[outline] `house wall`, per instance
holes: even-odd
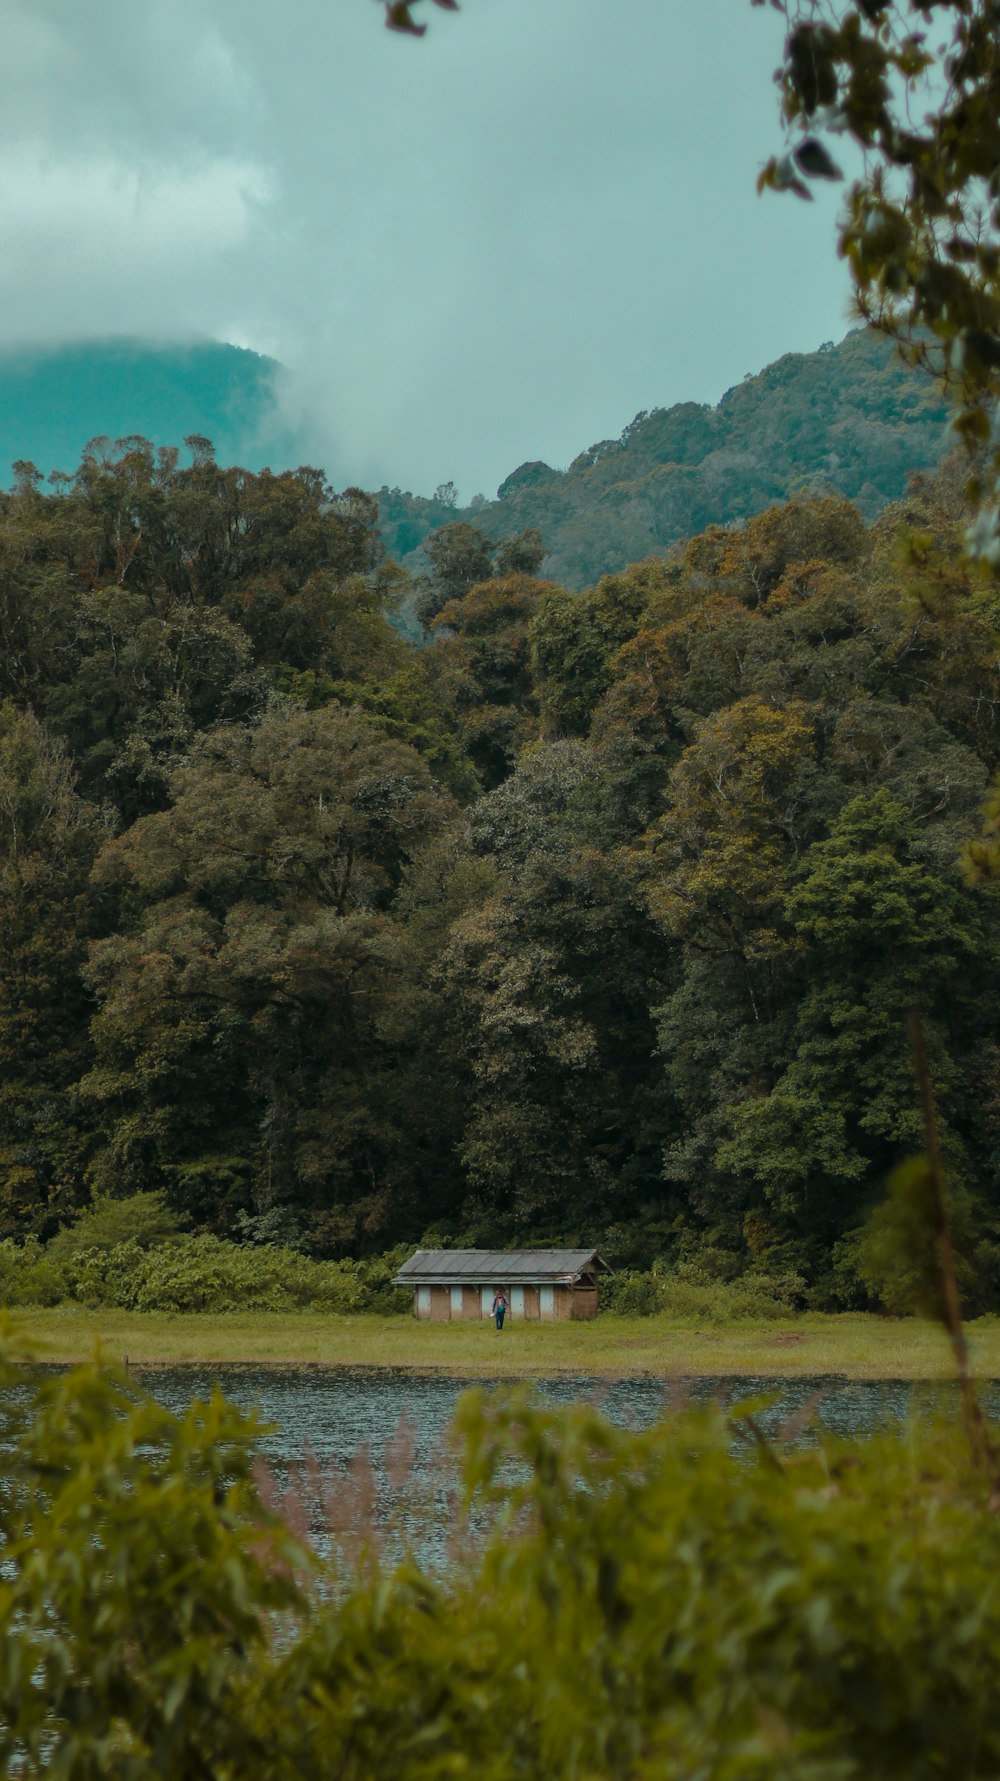
[[[464,1285],[459,1287],[427,1286],[414,1288],[414,1316],[421,1320],[440,1321],[478,1321],[490,1318],[494,1284],[487,1287]],[[537,1285],[526,1285],[519,1291],[523,1293],[523,1309],[515,1310],[511,1287],[507,1287],[508,1321],[587,1319],[595,1317],[598,1309],[598,1290],[592,1286],[573,1288],[553,1283],[551,1290],[552,1312],[544,1311],[541,1304],[542,1289]]]
[[[414,1289],[414,1316],[425,1321],[478,1321],[488,1314],[488,1305],[484,1310],[481,1298],[480,1288],[463,1285],[456,1288],[437,1286],[419,1286]],[[489,1294],[492,1299],[492,1287]]]

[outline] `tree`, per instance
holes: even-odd
[[[82,983],[87,941],[96,928],[95,900],[88,879],[94,857],[107,831],[100,814],[77,794],[71,763],[36,718],[21,714],[9,703],[0,708],[0,1237],[49,1230],[82,1199],[89,1135],[78,1105],[77,1084],[90,1063],[88,1025],[93,1004]]]
[[[441,608],[433,622],[435,640],[430,653],[431,672],[442,696],[454,707],[465,753],[474,765],[482,785],[491,790],[511,772],[519,749],[537,736],[538,719],[529,642],[531,619],[548,587],[523,574],[487,580]]]
[[[634,634],[637,620],[649,593],[641,573],[603,577],[596,589],[581,596],[552,587],[543,594],[531,624],[532,661],[543,717],[551,733],[585,734],[597,702],[611,681],[610,662],[616,650]]]
[[[949,860],[941,874],[923,859],[918,827],[885,789],[849,801],[834,822],[829,835],[809,848],[784,905],[790,933],[806,944],[802,965],[804,981],[788,1043],[788,1064],[769,1093],[746,1098],[735,1111],[732,1139],[719,1149],[719,1169],[757,1181],[779,1231],[796,1233],[805,1254],[820,1255],[860,1218],[900,1156],[920,1149],[923,1133],[906,1023],[913,1006],[923,1011],[933,1043],[933,1065],[954,1172],[961,1177],[963,1160],[962,1126],[968,1131],[971,1059],[984,1032],[981,1003],[985,986],[996,982],[1000,959],[990,931],[992,909],[958,882]],[[1000,1135],[1000,1107],[994,1094],[991,1105],[980,1109]]]
[[[530,527],[518,534],[502,539],[496,547],[493,573],[501,577],[516,575],[537,576],[547,551],[541,535],[537,528]]]
[[[581,742],[566,740],[530,750],[504,784],[480,801],[469,819],[473,846],[494,868],[493,894],[472,904],[454,923],[438,967],[453,1050],[465,1063],[461,1152],[471,1190],[469,1211],[494,1232],[580,1232],[632,1217],[658,1200],[662,1111],[651,1004],[664,969],[663,946],[642,904],[642,893],[607,835],[594,758]]]
[[[100,1005],[94,1024],[98,1059],[84,1086],[106,1138],[92,1177],[104,1192],[163,1186],[174,1206],[216,1226],[251,1206],[294,1203],[307,1212],[320,1247],[385,1242],[395,1211],[393,1193],[407,1173],[385,1095],[388,1056],[377,1027],[382,999],[391,993],[391,950],[381,951],[404,866],[451,809],[415,751],[386,737],[365,717],[332,705],[317,712],[272,713],[255,727],[227,727],[206,737],[171,781],[171,808],[139,821],[105,849],[97,872],[136,916],[95,949],[90,978]]]
[[[425,625],[430,623],[448,602],[463,598],[473,586],[488,580],[492,573],[494,545],[477,527],[462,521],[453,521],[431,533],[425,541],[424,550],[432,568],[419,602],[419,616]]]
[[[787,151],[768,160],[757,186],[811,198],[810,182],[844,178],[836,159],[837,139],[847,136],[863,152],[864,171],[849,189],[838,245],[850,264],[858,309],[864,318],[896,340],[908,361],[929,366],[947,382],[956,400],[955,431],[972,447],[988,447],[990,474],[975,471],[969,486],[984,504],[969,541],[990,563],[1000,563],[1000,446],[994,421],[1000,390],[1000,17],[994,0],[768,0],[789,24],[779,78]],[[427,27],[413,17],[418,0],[386,6],[389,28],[421,36]],[[454,11],[456,0],[436,0]]]
[[[943,374],[956,398],[955,430],[970,445],[990,449],[992,476],[975,475],[976,493],[988,499],[973,539],[990,562],[1000,562],[1000,450],[993,421],[1000,389],[1000,18],[995,0],[861,0],[857,7],[834,0],[770,0],[788,19],[789,29],[780,77],[783,117],[789,132],[789,152],[768,162],[759,184],[809,197],[809,181],[842,177],[825,139],[845,134],[863,150],[864,171],[849,189],[839,246],[849,261],[860,314],[897,340],[906,356]]]

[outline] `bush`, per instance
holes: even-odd
[[[631,1269],[620,1270],[601,1282],[600,1295],[600,1310],[627,1316],[646,1316],[658,1313],[664,1309],[666,1298],[666,1277],[655,1268],[647,1271]]]
[[[669,1283],[664,1308],[667,1314],[676,1320],[698,1323],[723,1323],[735,1320],[775,1320],[789,1316],[793,1308],[786,1297],[780,1295],[780,1286],[771,1277],[748,1274],[733,1283],[719,1282],[703,1284],[677,1277]]]
[[[211,1235],[171,1235],[165,1240],[150,1240],[160,1218],[155,1206],[140,1207],[139,1234],[84,1244],[83,1234],[105,1239],[120,1229],[118,1212],[105,1219],[106,1202],[99,1218],[87,1215],[43,1248],[33,1237],[20,1246],[9,1239],[0,1242],[0,1303],[9,1306],[53,1306],[66,1301],[88,1307],[170,1313],[313,1310],[332,1314],[353,1312],[406,1313],[411,1309],[411,1294],[391,1284],[392,1275],[410,1252],[406,1247],[369,1260],[316,1261],[295,1250],[272,1244],[238,1245]],[[121,1207],[159,1200],[154,1194],[112,1204]]]
[[[68,1285],[64,1269],[51,1254],[51,1246],[44,1250],[35,1237],[29,1237],[20,1245],[9,1239],[0,1240],[0,1304],[28,1306],[55,1306],[68,1295]]]
[[[333,1312],[359,1310],[364,1293],[353,1263],[316,1263],[296,1252],[271,1246],[241,1247],[210,1235],[198,1235],[143,1250],[135,1241],[124,1242],[109,1251],[87,1250],[79,1252],[64,1264],[71,1296],[84,1304],[150,1312],[199,1312],[321,1310]]]
[[[185,1236],[145,1246],[133,1236],[108,1248],[72,1246],[60,1256],[53,1256],[54,1243],[44,1251],[33,1240],[20,1247],[9,1241],[0,1243],[0,1301],[10,1306],[53,1305],[66,1300],[89,1307],[153,1312],[318,1311],[330,1313],[409,1311],[410,1295],[389,1284],[401,1257],[400,1253],[370,1261],[319,1262],[275,1245],[240,1246],[210,1235]]]
[[[54,1259],[61,1260],[82,1251],[109,1251],[126,1242],[134,1242],[144,1248],[167,1241],[181,1233],[180,1222],[167,1206],[160,1192],[144,1192],[119,1200],[101,1196],[77,1215],[73,1223],[62,1228],[50,1241],[47,1252]]]
[[[108,1376],[89,1367],[42,1381],[10,1369],[0,1401],[6,1484],[0,1495],[0,1770],[9,1775],[208,1777],[421,1781],[472,1774],[484,1781],[631,1781],[671,1774],[725,1781],[901,1781],[959,1774],[980,1781],[1000,1773],[1000,1614],[996,1460],[955,1420],[809,1449],[775,1451],[738,1412],[688,1411],[640,1432],[609,1425],[593,1407],[543,1408],[524,1393],[467,1393],[458,1410],[467,1524],[444,1576],[379,1560],[373,1541],[353,1568],[332,1522],[330,1560],[320,1560],[263,1508],[251,1481],[255,1427],[218,1397],[177,1418]]]
[[[795,1308],[804,1287],[800,1276],[789,1272],[773,1273],[753,1270],[732,1281],[692,1277],[694,1270],[683,1266],[670,1273],[658,1265],[647,1271],[621,1270],[601,1285],[601,1310],[631,1316],[662,1314],[683,1322],[716,1323],[742,1319],[775,1319],[788,1316]]]

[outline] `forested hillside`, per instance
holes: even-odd
[[[788,354],[729,391],[715,408],[690,402],[637,415],[618,439],[603,441],[582,452],[564,473],[538,461],[523,464],[502,483],[496,501],[453,512],[440,498],[429,500],[388,489],[379,490],[382,535],[391,554],[419,572],[424,566],[419,548],[428,532],[454,519],[472,520],[494,539],[529,528],[539,529],[547,545],[546,573],[575,590],[713,524],[741,520],[804,491],[836,491],[850,498],[869,519],[903,494],[910,473],[935,466],[944,450],[948,414],[935,384],[925,373],[906,370],[885,340],[869,330],[858,330],[812,354]]]
[[[195,433],[212,439],[219,461],[256,467],[296,462],[295,446],[279,418],[275,393],[278,362],[249,350],[213,340],[166,344],[128,338],[82,341],[34,351],[8,349],[0,353],[0,485],[10,487],[15,461],[28,460],[45,474],[73,472],[88,441],[97,436],[142,436],[159,445],[169,445]]]
[[[756,1269],[818,1305],[859,1300],[850,1237],[895,1158],[919,1140],[903,1017],[913,1002],[924,1010],[980,1300],[993,1303],[1000,1133],[996,1026],[1000,957],[994,889],[959,870],[1000,756],[995,590],[963,565],[957,478],[926,483],[869,527],[843,499],[807,499],[695,538],[577,595],[515,568],[442,605],[425,648],[403,640],[389,619],[402,580],[381,557],[375,503],[354,490],[335,497],[317,472],[258,476],[133,447],[118,457],[88,455],[71,486],[48,495],[27,475],[0,509],[0,1237],[48,1233],[91,1196],[159,1188],[194,1227],[224,1233],[276,1210],[314,1255],[367,1254],[430,1232],[477,1241],[600,1238],[619,1260],[660,1255],[724,1275]]]
[[[427,570],[427,534],[453,521],[472,522],[494,541],[535,528],[545,541],[545,574],[576,591],[711,524],[741,520],[806,490],[846,494],[869,519],[902,494],[912,471],[933,468],[943,452],[948,413],[931,378],[908,370],[875,333],[861,329],[815,353],[787,355],[729,391],[716,408],[689,402],[638,414],[619,437],[583,450],[565,472],[536,461],[520,465],[502,483],[496,500],[459,507],[451,483],[428,497],[385,488],[378,492],[380,537],[389,555],[419,576]],[[163,345],[133,340],[88,341],[45,352],[0,354],[0,482],[9,486],[15,460],[30,461],[44,473],[72,471],[90,438],[136,436],[167,446],[193,433],[211,438],[219,463],[277,469],[298,464],[303,451],[276,399],[277,362],[220,342]],[[337,435],[338,416],[329,416],[331,434]]]

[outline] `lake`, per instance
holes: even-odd
[[[454,1520],[454,1473],[441,1463],[443,1437],[467,1380],[383,1369],[340,1370],[314,1366],[262,1367],[252,1364],[214,1368],[198,1366],[133,1368],[134,1379],[166,1407],[182,1413],[195,1397],[207,1397],[216,1385],[242,1409],[256,1409],[273,1428],[261,1441],[261,1452],[271,1470],[277,1493],[291,1491],[298,1502],[299,1525],[322,1549],[327,1543],[332,1504],[348,1504],[342,1526],[351,1525],[350,1502],[361,1503],[370,1488],[376,1524],[392,1522],[432,1565],[445,1557],[448,1525]],[[902,1423],[914,1405],[944,1403],[954,1390],[949,1386],[823,1378],[778,1379],[762,1377],[698,1378],[682,1388],[689,1402],[735,1404],[764,1396],[770,1400],[755,1418],[767,1433],[776,1435],[814,1400],[810,1415],[820,1427],[845,1436]],[[651,1424],[679,1396],[678,1382],[634,1377],[613,1381],[563,1376],[533,1383],[543,1401],[560,1405],[590,1399],[618,1424],[642,1427]],[[412,1437],[412,1457],[404,1485],[394,1482],[393,1440],[403,1416]],[[989,1409],[1000,1412],[1000,1387],[991,1384],[984,1393]],[[806,1425],[798,1438],[814,1438]]]
[[[217,1367],[187,1366],[133,1368],[133,1378],[165,1406],[179,1412],[218,1386],[230,1400],[246,1410],[255,1408],[275,1430],[264,1438],[261,1448],[273,1466],[295,1462],[308,1446],[320,1461],[344,1462],[366,1444],[377,1458],[404,1413],[413,1424],[418,1456],[436,1451],[460,1396],[475,1381],[392,1369],[335,1369],[318,1366],[263,1367],[249,1364]],[[611,1380],[563,1375],[533,1382],[542,1400],[551,1404],[594,1401],[615,1423],[647,1427],[682,1391],[693,1404],[718,1400],[726,1406],[766,1395],[771,1401],[756,1419],[768,1433],[775,1434],[813,1398],[815,1421],[832,1432],[853,1436],[905,1418],[914,1401],[944,1402],[952,1388],[901,1381],[852,1381],[834,1378],[712,1377],[683,1382],[634,1377]],[[986,1387],[986,1401],[994,1412],[1000,1410],[1000,1385]],[[486,1390],[503,1388],[487,1381]]]

